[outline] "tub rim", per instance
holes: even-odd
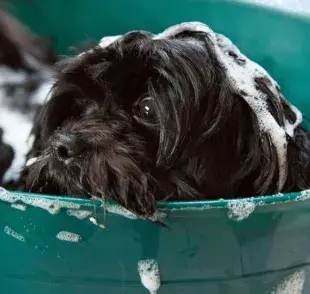
[[[238,202],[241,203],[252,203],[259,206],[273,205],[287,203],[299,202],[304,201],[310,199],[310,189],[304,191],[288,193],[284,194],[280,193],[272,195],[261,196],[242,198],[221,199],[213,200],[184,201],[163,201],[157,202],[156,208],[166,210],[188,210],[199,209],[197,210],[206,209],[216,209],[225,208],[229,207],[229,204]],[[64,196],[56,196],[44,194],[21,192],[23,191],[7,191],[15,195],[21,195],[27,197],[32,197],[44,199],[49,200],[67,202],[79,204],[79,205],[89,207],[104,207],[105,203],[101,200],[93,199],[79,198],[75,198]],[[108,205],[117,206],[121,206],[117,203],[112,201],[105,201]]]

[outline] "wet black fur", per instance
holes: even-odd
[[[30,157],[41,155],[45,156],[26,171],[27,191],[89,197],[94,196],[105,197],[115,200],[140,216],[150,216],[154,211],[156,201],[165,200],[187,201],[192,200],[241,197],[275,193],[278,180],[278,162],[275,149],[268,135],[260,132],[256,117],[244,100],[232,91],[228,81],[204,33],[183,32],[169,39],[152,40],[149,34],[141,32],[132,32],[105,49],[98,47],[80,57],[67,58],[58,65],[58,75],[51,100],[46,104],[37,121],[34,130],[36,141]],[[302,190],[310,187],[309,168],[309,136],[300,126],[295,132],[295,137],[288,142],[288,176],[283,192]],[[84,151],[66,164],[59,162],[51,149],[59,133],[75,135],[75,146]],[[158,124],[152,127],[146,126],[134,118],[133,111],[136,102],[144,95],[154,97],[157,107]],[[282,125],[285,111],[292,121],[296,119],[285,104],[276,101],[266,86],[267,81],[257,78],[256,85],[268,95],[269,107],[277,121]],[[189,43],[188,39],[193,39],[200,43]]]

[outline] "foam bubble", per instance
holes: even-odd
[[[97,220],[93,217],[90,217],[89,219],[94,225],[98,225],[98,224]]]
[[[241,221],[249,217],[251,213],[255,210],[255,203],[251,201],[244,199],[240,199],[242,200],[232,200],[227,204],[228,212],[228,216],[229,218],[237,221]]]
[[[300,192],[300,196],[299,196],[295,199],[298,201],[305,201],[310,199],[310,190],[303,190],[305,191]]]
[[[25,242],[26,242],[26,241],[25,237],[15,231],[8,226],[5,226],[4,231],[6,234],[18,240],[18,241]]]
[[[287,277],[283,282],[279,284],[277,288],[271,291],[270,294],[302,294],[303,290],[303,286],[305,281],[305,272],[302,270],[300,270]]]
[[[89,218],[90,222],[91,222],[95,225],[99,226],[100,228],[105,229],[105,225],[103,224],[99,224],[95,218],[93,217],[91,217]]]
[[[109,204],[105,206],[105,209],[109,212],[113,214],[115,214],[123,216],[130,219],[135,219],[139,218],[135,214],[123,207],[119,205],[109,205]]]
[[[92,213],[91,211],[85,210],[76,210],[68,209],[67,211],[67,215],[75,217],[81,220],[86,218],[90,216]]]
[[[66,231],[60,231],[56,236],[56,238],[63,241],[75,243],[80,242],[82,241],[82,237],[79,235],[78,234]]]
[[[147,260],[142,260],[138,262],[138,272],[140,276],[141,282],[145,288],[149,290],[150,294],[156,294],[161,285],[159,269],[158,263],[154,260],[153,259],[149,259]]]
[[[11,204],[11,207],[22,211],[26,211],[27,207],[26,205],[20,204],[13,204],[15,203]]]
[[[28,159],[26,163],[26,167],[28,167],[32,165],[38,161],[38,157],[36,157]]]

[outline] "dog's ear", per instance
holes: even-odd
[[[43,147],[41,138],[42,124],[41,120],[42,122],[41,116],[42,106],[39,106],[37,110],[36,114],[33,120],[33,124],[31,132],[28,140],[32,142],[29,143],[32,145],[30,150],[28,154],[27,155],[27,160],[34,157],[37,157],[43,149]]]

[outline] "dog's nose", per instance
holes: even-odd
[[[82,146],[79,141],[75,136],[71,135],[58,134],[55,138],[53,143],[52,145],[55,153],[59,159],[64,160],[75,157],[75,156],[80,155],[83,150]]]

